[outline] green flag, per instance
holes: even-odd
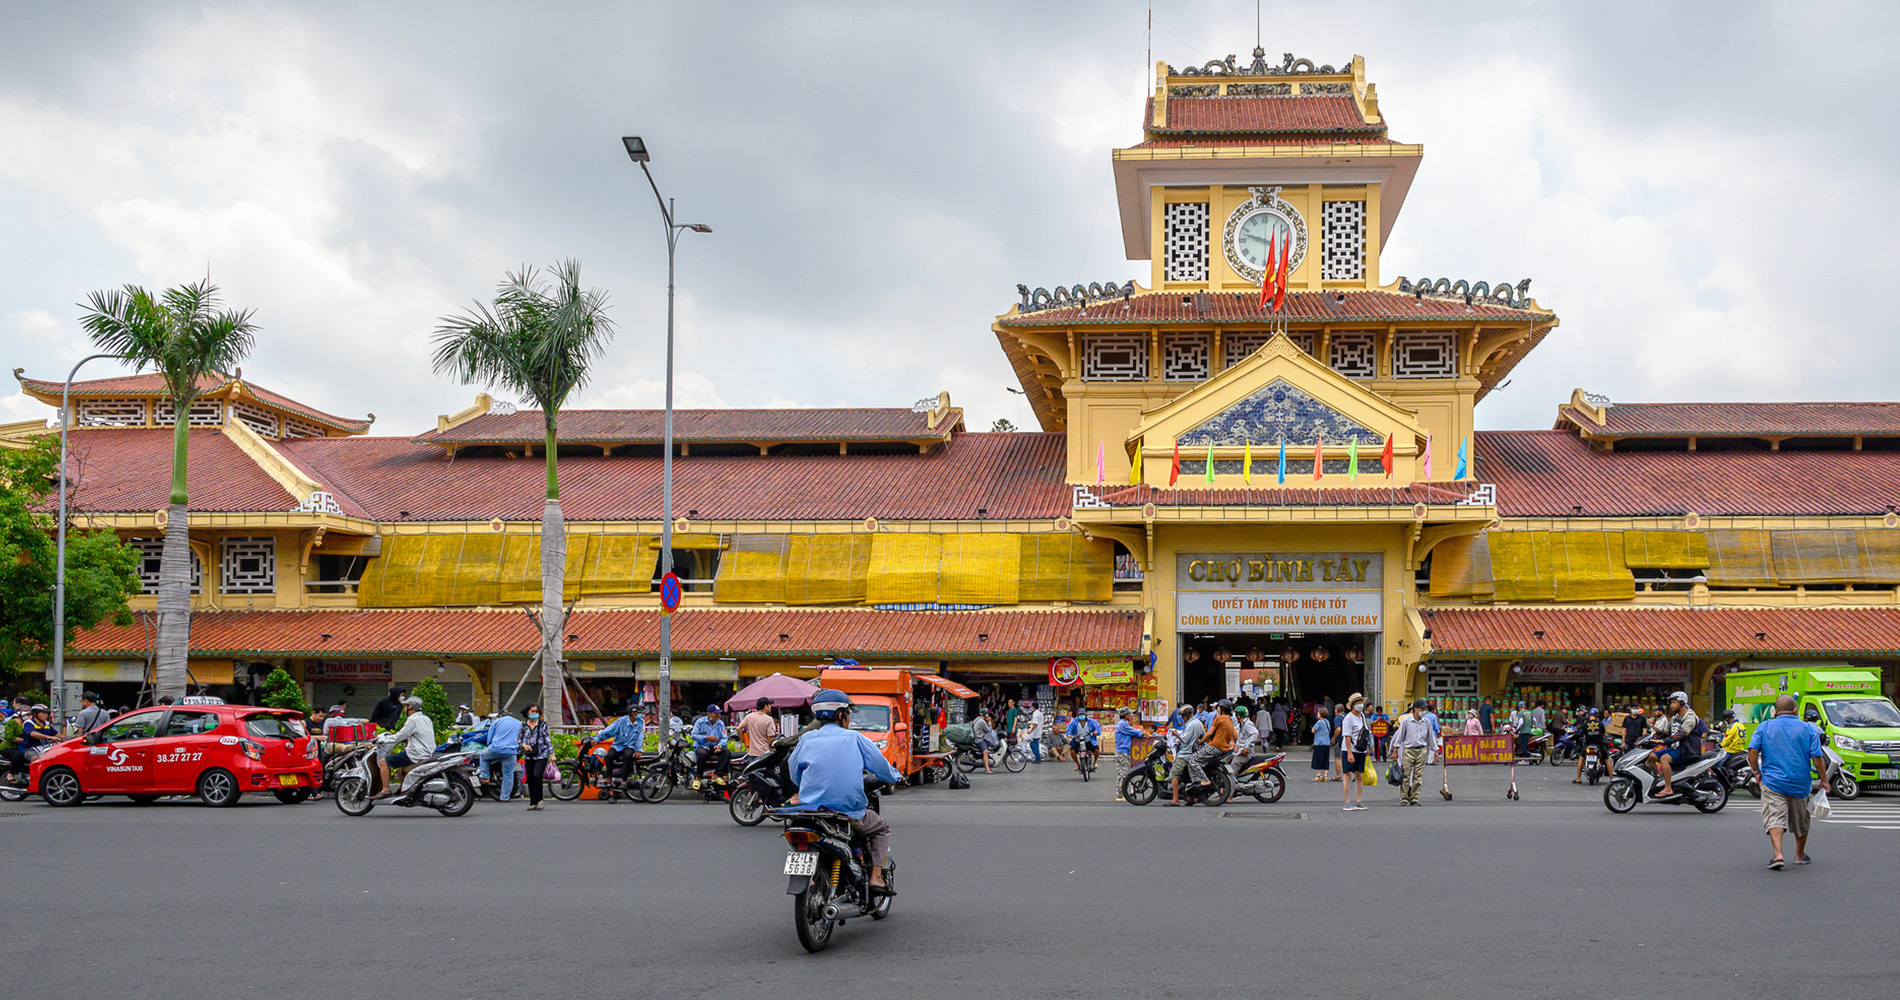
[[[1357,440],[1356,436],[1349,440],[1349,472],[1351,481],[1355,483],[1359,472]]]
[[[1215,469],[1215,465],[1213,445],[1211,439],[1208,446],[1205,476],[1205,481],[1210,484],[1214,483]]]

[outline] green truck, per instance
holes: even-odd
[[[1854,800],[1867,785],[1900,784],[1900,708],[1881,694],[1880,674],[1875,670],[1838,665],[1818,666],[1790,666],[1733,672],[1725,676],[1730,706],[1751,734],[1754,726],[1773,714],[1775,701],[1784,693],[1797,697],[1797,714],[1821,726],[1825,739],[1844,762],[1829,792],[1836,798]]]

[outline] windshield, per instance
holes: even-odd
[[[1863,699],[1823,701],[1823,707],[1832,726],[1843,728],[1900,728],[1900,711],[1890,702],[1883,699],[1867,698]]]
[[[888,705],[858,704],[852,707],[850,717],[850,728],[857,731],[876,732],[889,732],[891,728],[891,711]]]
[[[269,714],[255,714],[246,717],[244,721],[248,732],[253,736],[292,739],[301,738],[306,734],[302,720],[287,715]]]

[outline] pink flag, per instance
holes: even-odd
[[[1105,447],[1104,442],[1098,439],[1097,474],[1097,486],[1105,484]]]
[[[1423,480],[1430,481],[1432,474],[1432,435],[1428,432],[1423,454],[1420,475]]]

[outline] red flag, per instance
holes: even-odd
[[[1388,435],[1380,460],[1386,478],[1390,479],[1394,469],[1394,445],[1392,436]]]
[[[1314,458],[1313,479],[1318,480],[1322,478],[1324,462],[1323,451],[1323,432],[1316,437]]]
[[[1279,257],[1278,270],[1275,282],[1275,290],[1273,306],[1273,310],[1277,313],[1282,310],[1287,292],[1288,276],[1291,246],[1291,235],[1289,230],[1286,239],[1286,243]]]
[[[1273,298],[1275,282],[1277,275],[1274,252],[1277,245],[1276,241],[1270,240],[1268,259],[1264,266],[1261,280],[1260,307],[1263,311],[1267,309],[1270,302]]]
[[[1180,463],[1179,444],[1178,439],[1174,442],[1173,455],[1169,480],[1169,484],[1171,487],[1175,485],[1180,473]]]

